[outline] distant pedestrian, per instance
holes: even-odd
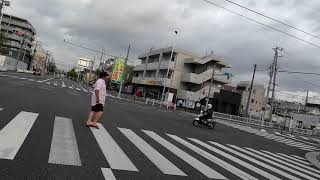
[[[88,120],[86,122],[86,126],[91,126],[96,128],[99,129],[97,123],[101,118],[103,114],[103,112],[106,96],[106,82],[108,74],[105,72],[101,72],[99,75],[99,79],[95,82],[94,87],[94,89],[92,93],[91,102],[91,111],[89,114]]]

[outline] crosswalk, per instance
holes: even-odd
[[[246,126],[244,126],[227,122],[226,122],[222,120],[217,120],[219,123],[238,129],[249,133],[258,135],[259,136],[282,143],[287,144],[285,145],[296,147],[303,150],[308,151],[319,151],[320,149],[320,145],[318,146],[306,141],[304,143],[302,140],[298,139],[291,135],[285,135],[278,133],[280,132],[271,133],[264,131],[263,131]],[[313,138],[316,140],[318,139]]]
[[[49,78],[42,80],[37,80],[32,78],[15,76],[15,75],[0,74],[0,76],[4,77],[8,77],[13,78],[18,80],[22,80],[31,82],[35,82],[41,84],[48,85],[48,86],[52,85],[52,87],[39,87],[40,89],[49,90],[53,90],[53,87],[57,88],[58,87],[62,88],[63,89],[73,89],[79,92],[83,92],[87,93],[92,91],[92,88],[86,88],[79,85],[75,83],[74,84],[66,85],[64,81],[61,78],[58,82],[58,80],[53,78]],[[24,85],[25,85],[24,83],[20,82],[12,82],[13,84]],[[76,95],[74,94],[70,93],[72,94],[70,95]],[[69,92],[68,94],[70,94]]]
[[[190,172],[184,167],[192,168],[202,176],[215,179],[248,179],[252,180],[261,179],[309,179],[313,180],[320,179],[320,170],[317,169],[303,157],[287,154],[280,152],[272,152],[261,149],[254,149],[250,147],[242,147],[231,144],[225,144],[218,142],[190,137],[180,137],[177,135],[166,133],[159,133],[149,130],[141,129],[141,130],[118,127],[112,130],[105,128],[102,124],[98,124],[100,129],[90,128],[89,132],[95,138],[91,140],[97,144],[110,167],[101,167],[101,172],[106,179],[117,179],[112,170],[132,172],[143,172],[136,158],[131,157],[129,151],[138,151],[149,160],[150,166],[158,169],[161,173],[175,177],[181,177],[190,178]],[[78,146],[78,141],[72,118],[55,116],[52,131],[52,138],[47,162],[50,164],[83,167],[82,158],[79,152],[82,147]],[[0,159],[12,160],[14,161],[17,154],[27,141],[25,141],[27,137],[38,118],[39,114],[34,112],[21,111],[0,130]],[[125,138],[131,143],[130,150],[121,147],[120,138]],[[114,131],[117,131],[122,137],[116,136]],[[159,146],[164,147],[159,149]]]

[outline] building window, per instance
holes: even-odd
[[[253,99],[251,99],[251,103],[254,103],[256,101]]]

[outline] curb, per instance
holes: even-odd
[[[319,162],[320,156],[320,152],[308,152],[310,153],[306,153],[305,156],[307,158],[310,163],[311,163],[319,169],[320,169],[320,160]]]

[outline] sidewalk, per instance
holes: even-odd
[[[320,169],[320,152],[308,152],[310,153],[306,153],[305,157],[307,158],[305,159],[309,159],[307,160],[319,169]]]

